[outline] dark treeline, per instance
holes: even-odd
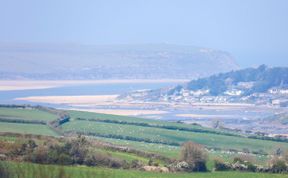
[[[10,118],[12,117],[6,118],[0,117],[0,122],[5,122],[14,123],[18,123],[33,124],[37,124],[46,125],[46,122],[45,121],[33,120],[27,120],[15,118]]]

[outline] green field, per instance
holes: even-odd
[[[13,172],[15,178],[20,176],[22,178],[34,178],[38,177],[53,178],[57,177],[74,178],[177,178],[238,178],[287,178],[288,176],[287,174],[250,173],[240,172],[221,172],[199,173],[159,173],[147,172],[132,170],[115,169],[87,167],[83,166],[62,166],[46,165],[42,165],[26,163],[15,163],[9,162],[8,166]]]
[[[209,151],[209,159],[207,165],[211,171],[213,164],[213,159],[219,157],[226,161],[231,162],[233,158],[240,155],[240,153],[230,152],[229,149],[241,151],[244,149],[251,151],[263,151],[269,154],[279,148],[288,149],[288,143],[263,140],[246,138],[236,133],[233,135],[229,132],[207,128],[196,125],[191,125],[154,120],[145,119],[130,117],[91,113],[87,112],[73,111],[67,111],[71,117],[70,121],[63,124],[59,128],[65,133],[78,132],[90,135],[90,138],[101,140],[118,145],[128,146],[134,149],[157,154],[174,159],[179,158],[180,146],[183,142],[190,141],[196,142],[204,145],[209,148],[217,148]],[[60,136],[47,125],[39,124],[0,122],[0,132],[4,132],[53,136]],[[12,118],[19,118],[29,120],[35,120],[40,117],[44,121],[56,120],[57,116],[45,111],[34,109],[0,108],[0,115]],[[94,149],[99,153],[109,154],[113,157],[128,161],[139,160],[146,163],[150,160],[146,157],[142,157],[134,154],[102,149]],[[252,155],[256,164],[267,166],[267,156],[259,155]],[[136,138],[136,140],[131,140],[131,138]],[[0,139],[6,139],[4,137]],[[14,139],[7,136],[10,139]]]
[[[123,145],[128,146],[134,148],[138,150],[143,150],[147,152],[154,153],[165,156],[165,157],[174,158],[179,158],[180,148],[177,146],[173,146],[158,144],[140,142],[124,140],[115,139],[99,137],[95,137],[96,139],[101,140],[119,145]],[[240,154],[236,153],[225,152],[219,151],[210,151],[209,153],[209,157],[210,165],[214,158],[220,158],[228,162],[232,162],[233,158],[241,156]],[[259,155],[250,155],[252,156],[249,156],[253,158],[255,163],[259,165],[263,165],[263,166],[267,165],[267,161],[268,157],[267,156]]]
[[[179,157],[179,153],[180,149],[178,146],[174,146],[159,144],[149,143],[141,142],[126,140],[122,140],[109,138],[97,137],[91,137],[98,140],[102,140],[108,142],[113,143],[117,145],[122,145],[131,147],[136,149],[158,154],[171,158],[175,158]]]
[[[54,136],[58,136],[56,133],[47,126],[46,125],[32,124],[16,123],[12,123],[0,122],[0,132],[8,132],[13,133],[28,134],[41,135]]]
[[[187,141],[193,141],[204,145],[211,148],[219,148],[227,150],[229,149],[233,149],[241,151],[245,148],[249,149],[251,151],[258,151],[261,149],[266,152],[272,152],[278,146],[288,148],[288,143],[276,143],[272,141],[268,141],[238,137],[206,133],[189,132],[187,131],[173,130],[158,128],[138,126],[132,125],[122,124],[108,123],[89,121],[82,121],[76,120],[67,123],[62,126],[64,131],[74,131],[84,133],[95,133],[96,135],[105,136],[109,137],[111,135],[137,138],[142,139],[146,139],[152,142],[168,143],[175,143],[180,144]]]
[[[52,114],[47,112],[36,109],[29,109],[11,108],[5,108],[1,107],[0,110],[0,118],[13,119],[31,120],[44,121],[51,121],[57,119],[57,115]]]
[[[129,125],[138,124],[144,124],[155,127],[168,127],[178,128],[179,130],[183,129],[201,132],[201,131],[206,132],[211,132],[219,134],[228,134],[239,135],[238,133],[225,131],[221,130],[217,130],[209,128],[202,127],[198,125],[194,125],[184,124],[173,122],[162,121],[150,119],[136,118],[137,117],[122,116],[106,114],[92,113],[88,112],[76,111],[66,111],[70,114],[71,118],[76,118],[89,119],[99,121],[107,121],[126,122],[131,124]]]
[[[67,111],[71,118],[69,122],[67,122],[60,127],[65,132],[76,132],[94,136],[99,139],[110,141],[114,143],[130,146],[142,150],[161,154],[170,157],[177,157],[179,151],[178,146],[187,141],[193,141],[204,145],[209,148],[213,148],[225,150],[229,150],[229,149],[241,151],[244,149],[248,149],[250,151],[259,152],[263,151],[267,153],[272,153],[277,148],[288,149],[288,143],[263,140],[246,138],[234,132],[235,136],[228,132],[214,129],[206,128],[196,125],[192,125],[154,120],[130,117],[75,111]],[[7,118],[20,118],[23,120],[34,120],[51,121],[57,119],[57,115],[44,111],[33,108],[24,109],[16,108],[6,108],[2,107],[0,110],[0,116]],[[56,133],[46,125],[17,123],[0,122],[0,132],[9,132],[42,135],[56,136]]]

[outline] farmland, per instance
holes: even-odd
[[[118,139],[117,143],[124,143],[128,141],[138,141],[139,144],[143,144],[143,142],[163,144],[174,146],[178,146],[182,143],[190,140],[204,145],[210,148],[228,150],[234,150],[243,151],[243,149],[247,149],[252,152],[261,152],[271,153],[278,147],[288,148],[288,143],[270,141],[247,138],[237,134],[219,130],[205,128],[197,125],[192,125],[143,119],[112,115],[98,114],[83,112],[71,111],[70,114],[71,118],[71,122],[65,123],[62,127],[64,131],[78,132],[84,134],[100,137]],[[138,143],[132,142],[134,146]],[[82,118],[80,120],[76,118]]]
[[[79,133],[119,144],[130,145],[136,148],[151,151],[161,152],[167,155],[177,155],[175,152],[178,146],[187,141],[191,141],[205,145],[208,149],[240,151],[247,150],[251,152],[268,154],[272,152],[277,148],[288,148],[288,143],[247,138],[240,134],[218,129],[213,129],[202,127],[198,125],[191,125],[179,123],[130,117],[75,111],[65,111],[71,116],[70,121],[62,124],[59,128],[62,134]],[[29,120],[50,122],[57,119],[57,114],[33,108],[25,109],[1,107],[0,110],[0,116],[7,118],[15,118],[26,121]],[[8,119],[8,122],[1,122],[1,132],[9,132],[42,135],[50,135],[55,136],[57,135],[52,128],[48,125],[20,123],[11,123]],[[156,146],[145,146],[148,144]],[[160,149],[156,148],[160,146]]]
[[[45,125],[34,124],[30,124],[20,123],[22,124],[14,123],[7,123],[1,122],[0,125],[0,131],[3,132],[17,133],[26,134],[42,135],[53,136],[58,136],[56,133],[47,126]]]
[[[59,127],[62,134],[79,133],[107,141],[149,151],[155,152],[174,157],[177,157],[178,146],[187,141],[191,141],[205,145],[208,149],[240,151],[247,150],[251,152],[271,154],[277,148],[288,148],[288,143],[247,138],[244,136],[237,133],[229,132],[223,130],[206,128],[198,125],[191,125],[179,123],[130,117],[75,111],[65,111],[71,116],[70,121],[63,124]],[[0,116],[7,118],[17,118],[23,120],[44,121],[46,122],[56,120],[58,116],[57,115],[46,111],[35,109],[30,109],[8,108],[2,107],[0,110]],[[57,134],[47,125],[20,123],[13,123],[9,122],[1,122],[1,132],[8,132],[56,136]]]
[[[1,107],[0,110],[0,118],[13,119],[33,120],[42,121],[51,121],[56,119],[57,117],[57,116],[47,112],[35,109],[29,109],[13,108],[9,108]]]
[[[89,149],[91,153],[98,155],[104,155],[114,160],[123,161],[131,166],[136,159],[146,166],[149,162],[152,154],[153,160],[160,166],[166,166],[170,161],[179,159],[180,147],[184,142],[191,141],[203,145],[208,151],[207,167],[210,172],[214,167],[214,159],[220,158],[227,162],[232,163],[234,158],[245,155],[252,159],[253,163],[257,165],[266,166],[270,155],[280,148],[284,150],[288,148],[288,143],[257,139],[248,138],[245,135],[234,132],[223,130],[206,128],[199,125],[191,125],[179,123],[130,117],[75,111],[48,110],[36,108],[2,108],[0,110],[1,115],[12,120],[0,120],[0,133],[2,133],[0,141],[11,143],[15,143],[19,142],[19,136],[13,136],[13,133],[18,134],[31,135],[43,135],[35,142],[42,144],[46,142],[45,136],[51,136],[62,141],[53,141],[52,143],[59,142],[60,145],[64,145],[63,138],[74,138],[78,134],[82,134],[94,144],[94,140],[96,141],[95,145]],[[134,169],[130,170],[119,170],[104,168],[94,168],[73,166],[59,167],[52,165],[46,166],[27,163],[23,164],[17,163],[9,163],[8,165],[13,169],[28,170],[26,177],[31,176],[38,166],[45,170],[52,168],[63,169],[72,177],[77,176],[92,177],[96,175],[105,175],[104,177],[176,177],[192,177],[202,178],[230,176],[235,177],[281,177],[285,177],[285,175],[254,173],[224,172],[217,172],[201,174],[200,173],[194,174],[177,173],[169,174],[160,174],[148,172],[140,172]],[[70,118],[64,122],[59,121],[60,113],[66,113]],[[33,123],[26,123],[23,121],[33,121]],[[40,125],[35,121],[41,121]],[[54,125],[50,123],[59,123]],[[126,148],[130,148],[128,152]]]

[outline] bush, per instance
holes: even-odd
[[[252,156],[248,155],[244,155],[241,157],[235,157],[233,160],[233,162],[232,167],[237,170],[243,171],[256,172],[258,167],[251,162],[255,162],[254,158]]]
[[[231,169],[231,166],[223,161],[224,160],[216,159],[214,161],[214,165],[215,171],[227,171]]]
[[[142,168],[143,167],[143,163],[141,161],[137,160],[132,160],[130,167],[130,168],[139,169],[137,168]]]
[[[244,160],[242,158],[238,157],[234,157],[233,162],[234,163],[238,162],[239,163],[244,163]]]
[[[159,162],[154,162],[156,161],[150,158],[148,162],[149,167],[150,166],[154,166],[158,167],[159,166]]]
[[[40,147],[36,147],[38,148],[36,149],[31,153],[27,155],[26,154],[25,160],[30,161],[36,163],[43,163],[41,164],[51,163],[47,160],[49,160],[48,155],[48,151],[49,151],[47,147],[42,146],[38,146]]]
[[[84,164],[88,166],[95,166],[99,163],[96,161],[98,161],[94,155],[90,155],[86,157],[84,161]]]
[[[12,149],[10,150],[9,155],[12,157],[23,156],[28,154],[34,151],[35,148],[37,148],[37,146],[34,140],[29,140],[24,142],[22,141],[18,141],[14,144],[13,145]]]
[[[195,161],[193,165],[191,167],[192,172],[206,172],[207,171],[206,162],[207,161]]]
[[[63,165],[69,165],[73,164],[73,160],[71,159],[70,155],[64,154],[66,153],[61,153],[63,154],[60,154],[57,162],[55,163]]]
[[[191,142],[187,142],[183,144],[181,148],[181,160],[187,162],[189,166],[189,170],[186,171],[192,171],[203,172],[207,171],[206,163],[207,159],[207,154],[204,147],[202,145]]]
[[[270,168],[273,173],[283,173],[288,171],[288,168],[286,164],[284,159],[281,159],[277,157],[278,158],[273,158],[270,162]]]
[[[246,163],[247,167],[247,171],[254,172],[258,171],[257,170],[257,166],[249,162]]]
[[[64,148],[66,147],[68,152],[72,159],[74,163],[79,164],[83,164],[84,162],[85,157],[87,156],[88,150],[88,142],[85,137],[81,136],[78,136],[78,138],[73,140],[70,142],[66,143],[66,146],[65,144]]]

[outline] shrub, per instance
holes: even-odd
[[[141,161],[137,160],[132,160],[130,167],[131,168],[137,169],[143,167],[143,165]]]
[[[257,170],[257,166],[251,163],[252,162],[248,162],[246,163],[247,167],[247,171],[254,172],[258,171]]]
[[[234,157],[233,162],[234,163],[239,162],[240,163],[244,163],[244,160],[242,158],[238,157]]]
[[[70,156],[64,153],[62,153],[61,155],[60,153],[57,163],[63,165],[69,165],[73,164],[73,161]]]
[[[270,159],[270,168],[273,173],[283,173],[288,171],[288,168],[286,164],[284,159],[280,159],[279,157],[275,157],[274,159],[273,157],[271,161]]]
[[[70,142],[66,143],[66,146],[65,144],[64,148],[66,147],[68,152],[72,159],[74,163],[79,164],[83,164],[84,162],[85,157],[87,156],[88,150],[88,142],[85,137],[81,136],[78,136],[78,138],[73,140]]]
[[[191,142],[187,142],[183,144],[181,148],[181,160],[187,162],[189,166],[189,170],[186,171],[192,171],[203,172],[207,171],[206,163],[207,159],[207,154],[204,147],[202,145]]]
[[[47,163],[51,163],[47,160],[51,160],[48,157],[48,151],[47,147],[42,146],[38,146],[36,150],[33,150],[35,151],[31,153],[27,155],[26,155],[25,159],[28,161],[30,161],[36,163],[40,163],[44,164]]]
[[[231,169],[231,166],[223,161],[224,160],[219,159],[215,159],[214,161],[214,165],[215,171],[227,171]]]
[[[35,148],[37,148],[37,146],[34,140],[29,140],[24,142],[22,141],[16,141],[16,143],[14,143],[12,148],[9,153],[10,156],[12,157],[23,156],[28,154],[34,151]]]
[[[84,161],[84,164],[88,166],[95,166],[99,163],[96,161],[98,161],[94,155],[90,155],[86,157]]]
[[[157,166],[155,167],[159,166],[159,163],[154,161],[154,160],[150,158],[148,162],[148,165],[151,166]]]
[[[252,156],[248,155],[243,155],[240,157],[235,157],[233,160],[233,162],[232,167],[237,170],[243,171],[256,172],[258,167],[251,162],[255,162],[254,158]]]

